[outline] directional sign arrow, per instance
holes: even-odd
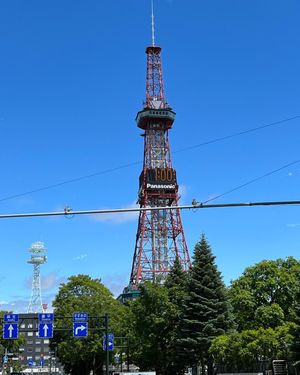
[[[73,322],[73,337],[82,338],[87,337],[88,333],[88,323],[86,322],[80,322],[82,323],[77,322]]]
[[[10,324],[8,328],[9,334],[9,338],[12,338],[12,332],[14,331],[14,327]]]
[[[40,338],[52,338],[53,336],[53,323],[39,323],[38,326],[38,334]]]
[[[3,326],[3,338],[6,339],[17,339],[18,337],[18,324],[16,323],[4,323]]]
[[[76,327],[75,330],[75,335],[78,335],[79,330],[82,331],[86,329],[87,327],[83,325]]]
[[[44,332],[44,336],[47,337],[48,330],[49,328],[47,324],[45,324],[43,328]]]
[[[108,346],[107,350],[112,351],[114,348],[114,335],[113,333],[109,333],[107,338],[107,342]],[[103,338],[103,350],[106,350],[106,335],[104,335]]]

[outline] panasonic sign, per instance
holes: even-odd
[[[176,185],[174,184],[155,184],[147,183],[147,189],[165,189],[172,190],[176,189]]]

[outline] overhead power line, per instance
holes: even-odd
[[[43,191],[49,190],[55,188],[72,183],[102,175],[114,172],[120,170],[125,169],[143,162],[141,160],[124,164],[114,167],[93,173],[85,175],[62,181],[57,183],[51,184],[24,192],[16,194],[10,195],[0,199],[0,203],[1,202],[13,199]],[[173,153],[178,153],[183,152],[215,143],[220,142],[232,138],[243,135],[270,127],[280,125],[300,118],[300,115],[294,115],[296,116],[289,117],[279,121],[273,122],[260,126],[248,129],[247,130],[235,133],[197,144],[180,149],[174,151]],[[227,192],[221,195],[230,193]],[[239,188],[239,187],[233,189],[235,190]],[[262,176],[257,179],[263,178]],[[270,174],[266,174],[265,177],[268,175]],[[271,173],[276,173],[272,171]]]
[[[300,162],[300,159],[297,160],[292,162],[291,162],[280,167],[262,175],[251,180],[243,184],[237,186],[223,193],[209,199],[204,202],[205,203],[207,203],[215,200],[226,195],[242,188],[258,181],[266,177],[276,173],[286,168],[296,164]]]
[[[174,152],[177,153],[182,152],[197,148],[204,146],[222,141],[239,136],[247,134],[270,127],[283,124],[284,123],[300,118],[300,115],[296,115],[285,119],[273,122],[260,126],[252,128],[239,132],[228,135],[204,142],[190,146],[177,150]]]
[[[47,190],[54,188],[71,183],[78,182],[78,181],[109,173],[135,165],[140,164],[139,160],[138,162],[127,163],[129,164],[124,164],[120,166],[100,171],[90,174],[63,181],[61,182],[49,185],[35,189],[25,192],[12,195],[0,199],[0,202],[4,201],[21,197],[27,195]]]
[[[216,204],[207,204],[196,202],[194,201],[192,205],[170,206],[135,208],[130,208],[108,209],[74,211],[68,207],[64,211],[50,212],[29,213],[7,214],[0,214],[0,219],[9,218],[41,217],[54,216],[62,216],[71,217],[75,215],[82,215],[105,214],[125,213],[132,212],[150,211],[165,210],[187,210],[185,209],[191,210],[209,208],[223,208],[236,207],[259,206],[268,206],[291,205],[300,205],[300,199],[295,201],[275,201],[253,202],[238,203]]]

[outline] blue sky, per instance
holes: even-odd
[[[9,199],[5,198],[79,177],[119,167],[142,159],[143,144],[134,120],[145,96],[145,48],[151,41],[150,0],[144,0],[71,0],[37,1],[5,0],[0,3],[0,90],[1,172],[0,213],[31,212],[59,210],[68,205],[75,210],[125,207],[133,206],[137,199],[139,164],[50,189]],[[181,203],[188,204],[194,199],[204,201],[284,165],[299,159],[299,119],[237,137],[180,152],[176,151],[221,137],[299,115],[300,83],[299,71],[300,5],[299,0],[155,0],[156,41],[163,49],[163,70],[167,100],[178,114],[170,134],[171,148],[182,195]],[[27,250],[33,241],[42,240],[48,249],[48,263],[42,267],[44,301],[50,303],[60,283],[72,274],[85,273],[100,278],[117,294],[129,280],[137,223],[136,214],[99,217],[1,219],[0,232],[1,265],[0,278],[0,308],[23,312],[28,304],[32,271]],[[190,253],[202,233],[206,234],[226,283],[238,277],[246,267],[262,260],[290,256],[299,257],[299,206],[200,210],[181,213]],[[300,162],[218,199],[216,203],[299,199]]]

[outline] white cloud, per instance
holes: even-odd
[[[299,176],[300,172],[300,171],[299,167],[298,169],[294,169],[293,171],[287,173],[287,176],[291,177],[294,176],[294,177]]]
[[[73,260],[81,260],[87,258],[88,255],[85,253],[86,254],[81,254],[73,258]]]
[[[123,212],[125,213],[118,212],[118,213],[98,214],[92,215],[92,219],[96,221],[104,222],[108,222],[116,224],[120,224],[132,221],[136,221],[138,217],[138,212]],[[138,208],[139,206],[136,202],[132,202],[132,203],[122,208]]]
[[[184,202],[187,195],[187,187],[184,185],[179,185],[178,193],[180,198],[181,203],[183,203]]]
[[[44,276],[43,274],[41,277],[41,286],[42,292],[48,290],[55,288],[57,288],[61,283],[65,281],[65,279],[64,277],[60,277],[56,272],[52,272]],[[26,278],[25,282],[25,286],[27,289],[31,289],[32,287],[32,277],[28,277],[30,278]]]
[[[300,226],[300,223],[290,223],[285,225],[288,227],[293,228]]]
[[[27,312],[29,301],[29,300],[21,298],[17,298],[19,299],[14,299],[8,302],[6,300],[5,303],[0,304],[1,305],[0,308],[3,310],[8,311],[12,311],[15,313],[23,313]],[[3,304],[3,308],[2,306]]]
[[[128,277],[129,277],[127,273],[122,273],[120,274],[113,274],[104,276],[101,280],[106,287],[112,292],[115,297],[119,296],[122,292],[125,286],[127,286],[128,282]]]
[[[55,288],[57,288],[61,283],[65,281],[65,278],[60,276],[55,272],[53,272],[45,276],[42,276],[41,282],[42,290],[49,290]]]
[[[121,224],[126,223],[132,221],[137,221],[139,214],[140,213],[135,211],[133,212],[122,212],[103,214],[98,214],[92,215],[92,219],[96,221],[104,222],[108,222],[116,224]],[[187,194],[187,187],[184,185],[179,185],[179,191],[178,191],[180,198],[182,204]],[[139,208],[140,206],[135,201],[123,207],[120,208]]]

